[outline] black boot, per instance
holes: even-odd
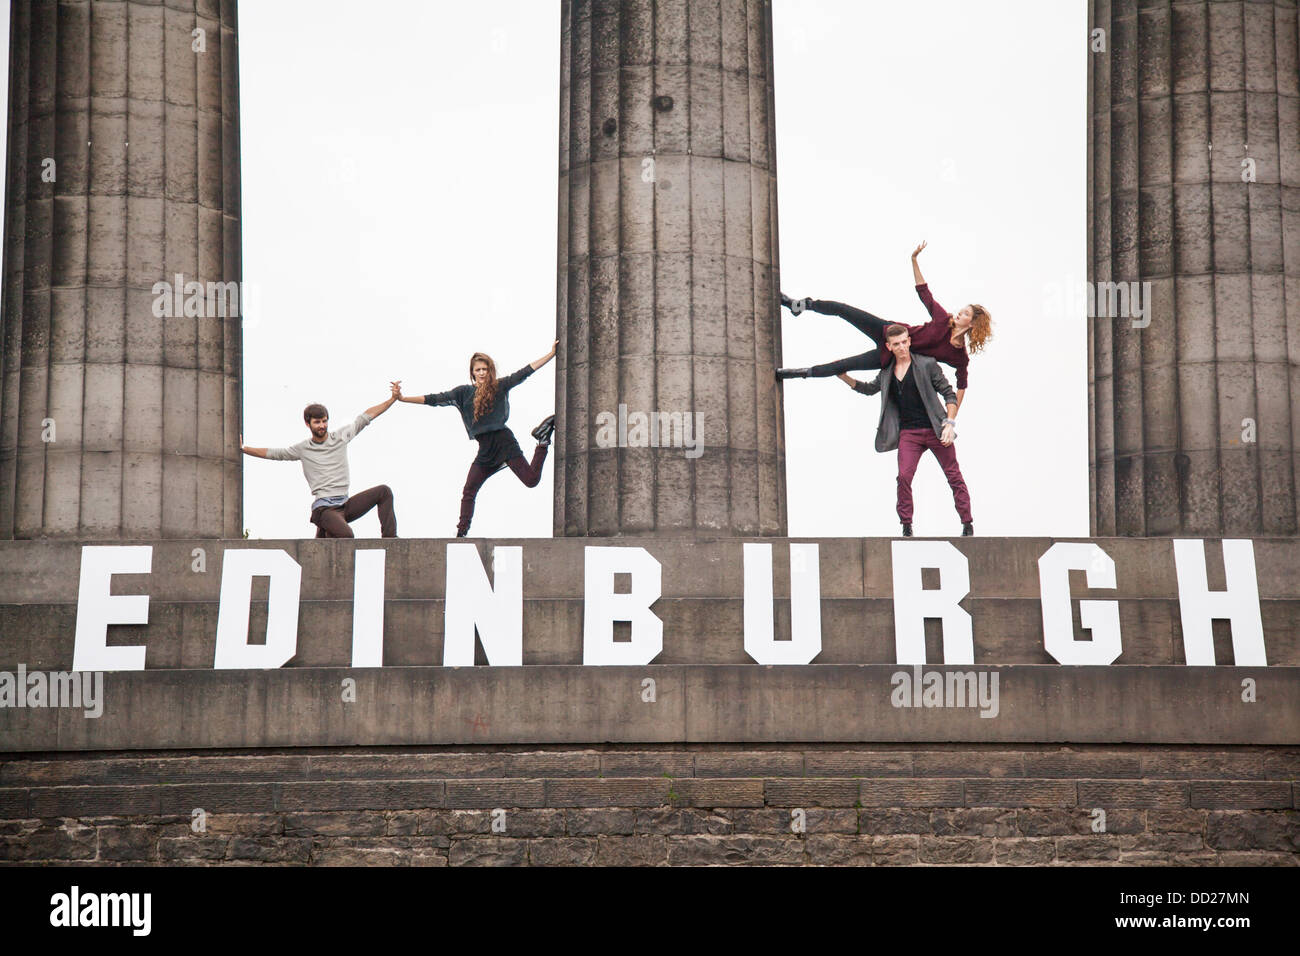
[[[902,536],[907,537],[913,537],[913,531],[912,526],[910,523],[902,524]]]
[[[782,368],[776,370],[776,380],[779,381],[795,378],[809,378],[812,370],[810,366],[806,368]]]
[[[542,421],[531,433],[540,445],[550,445],[555,426],[555,415],[553,414]]]
[[[973,522],[964,522],[962,528],[962,536],[974,536],[973,526]]]

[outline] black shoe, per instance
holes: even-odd
[[[797,316],[808,307],[809,299],[805,298],[801,299],[793,299],[780,292],[781,305],[790,310],[792,314]]]
[[[458,530],[456,536],[458,538],[462,538],[467,536],[467,531],[462,531]]]
[[[902,525],[902,536],[907,537],[912,537],[913,535],[912,525],[910,523],[906,523]]]
[[[555,415],[553,414],[542,421],[531,433],[540,445],[550,445],[555,427]]]
[[[965,522],[962,527],[962,536],[973,536],[974,534],[972,522]]]
[[[782,368],[776,370],[776,380],[779,381],[795,378],[809,378],[811,374],[811,367],[805,368]]]

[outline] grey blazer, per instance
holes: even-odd
[[[936,360],[932,357],[912,353],[913,374],[936,436],[942,438],[942,425],[947,416],[945,403],[939,399],[941,394],[948,404],[956,404],[956,395]],[[892,390],[883,386],[888,384],[888,376],[893,376],[894,362],[892,357],[873,382],[858,382],[853,389],[865,395],[882,394],[880,415],[875,442],[878,453],[897,449],[900,437],[899,410],[892,396]],[[933,387],[924,387],[927,380]]]

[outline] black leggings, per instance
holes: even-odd
[[[828,377],[853,370],[867,370],[878,371],[881,367],[881,351],[884,347],[884,330],[890,323],[870,313],[839,302],[828,300],[809,300],[807,307],[811,311],[843,318],[874,341],[878,347],[867,352],[811,367],[808,377]]]

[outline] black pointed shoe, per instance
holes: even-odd
[[[531,433],[540,445],[550,445],[555,426],[555,415],[553,414],[544,419]]]
[[[809,300],[807,298],[797,299],[792,299],[783,293],[780,294],[781,305],[789,309],[792,314],[796,316],[800,314],[807,308]]]
[[[776,380],[779,381],[796,378],[809,378],[811,373],[811,367],[806,368],[781,368],[776,370]]]
[[[962,527],[962,536],[973,536],[974,534],[972,522],[965,522]]]
[[[902,536],[907,537],[913,537],[913,532],[912,526],[910,523],[902,524]]]

